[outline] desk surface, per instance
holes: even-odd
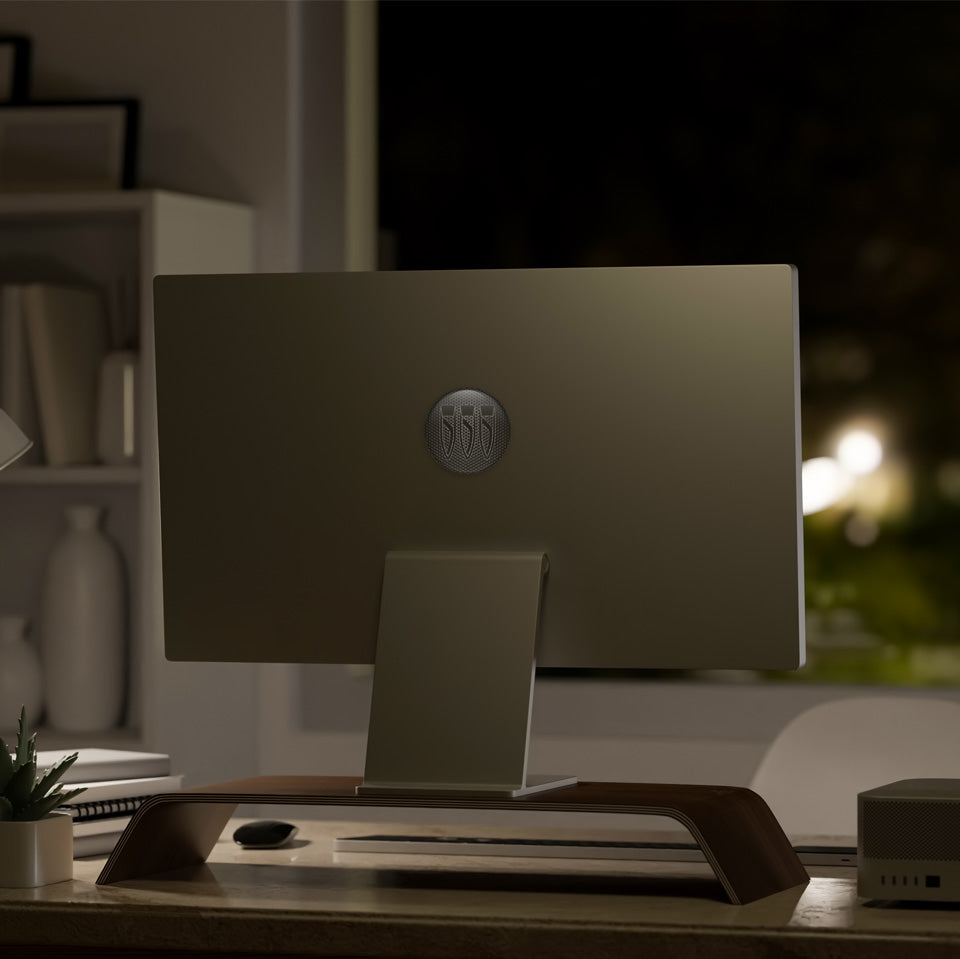
[[[282,850],[244,852],[229,839],[236,822],[230,823],[207,864],[174,874],[96,887],[102,859],[76,861],[74,880],[31,890],[0,890],[0,943],[4,957],[48,955],[52,944],[60,955],[139,955],[141,950],[176,951],[181,957],[219,951],[257,955],[445,959],[536,957],[669,957],[673,959],[709,954],[712,959],[764,957],[774,954],[815,959],[956,955],[960,945],[960,908],[883,907],[857,900],[854,868],[813,868],[811,883],[744,906],[731,906],[707,865],[686,863],[629,863],[333,854],[334,836],[390,831],[385,824],[303,822],[295,844]],[[406,825],[396,831],[444,833],[456,830]],[[503,834],[506,830],[485,828],[470,829],[475,834]]]

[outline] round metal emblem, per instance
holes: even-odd
[[[473,389],[459,389],[446,394],[437,401],[429,412],[425,426],[426,443],[435,461],[447,470],[463,474],[478,473],[494,465],[506,451],[510,437],[510,424],[506,412],[498,401],[488,393]]]

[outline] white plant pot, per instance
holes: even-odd
[[[54,812],[37,821],[0,821],[0,888],[30,888],[73,879],[73,824],[70,814]]]

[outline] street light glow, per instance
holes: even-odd
[[[802,494],[803,514],[807,515],[826,509],[840,501],[850,490],[853,483],[853,476],[833,457],[818,457],[805,461],[802,465]]]
[[[878,437],[870,431],[865,429],[853,429],[843,435],[837,445],[837,461],[848,472],[856,476],[863,476],[873,472],[878,468],[883,458],[883,447]]]

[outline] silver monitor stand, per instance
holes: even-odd
[[[577,783],[575,777],[529,777],[526,769],[542,585],[549,566],[544,552],[392,551],[386,557],[364,781],[357,794],[409,792],[445,793],[464,791],[514,797]]]

